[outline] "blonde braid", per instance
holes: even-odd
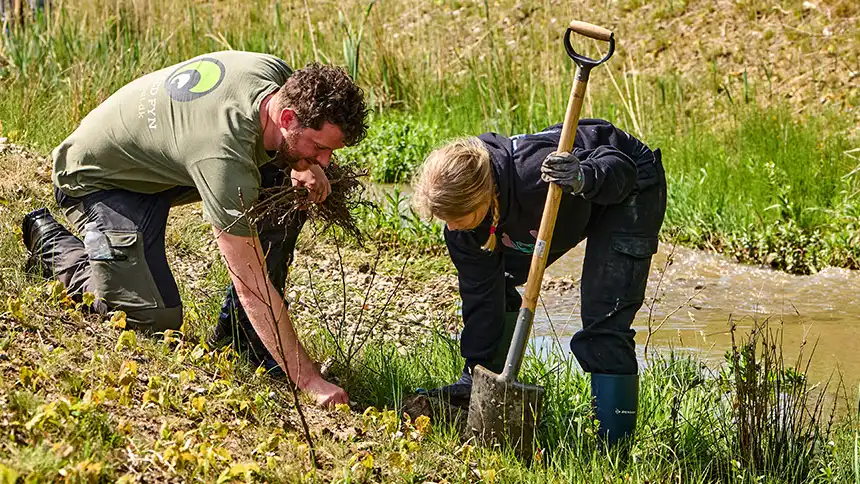
[[[491,203],[491,207],[493,214],[489,236],[482,248],[484,250],[491,253],[495,250],[497,238],[496,231],[500,217],[499,208],[498,195],[494,191]]]

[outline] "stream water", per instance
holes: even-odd
[[[812,355],[810,374],[812,381],[822,381],[838,370],[852,394],[860,381],[860,349],[857,345],[860,334],[860,272],[833,268],[829,268],[811,276],[795,276],[761,267],[739,264],[721,256],[662,243],[660,249],[653,259],[645,303],[637,315],[634,325],[640,364],[645,364],[643,353],[650,319],[652,328],[658,328],[651,337],[649,352],[672,349],[696,353],[715,366],[723,360],[726,349],[731,347],[730,319],[737,323],[736,337],[745,338],[753,327],[768,319],[770,328],[782,330],[783,353],[788,362],[795,361],[802,349],[804,356]],[[579,287],[544,299],[544,308],[537,308],[535,320],[535,341],[539,347],[550,344],[557,338],[565,350],[570,336],[582,325],[579,316]],[[576,284],[581,275],[584,247],[577,247],[546,269],[546,276],[568,278]],[[671,255],[673,263],[667,267],[667,258]],[[651,306],[656,293],[659,299]]]

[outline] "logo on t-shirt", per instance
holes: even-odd
[[[177,68],[165,81],[165,87],[169,96],[176,101],[185,102],[200,98],[217,88],[224,78],[225,68],[221,62],[213,58],[203,57],[191,61]]]

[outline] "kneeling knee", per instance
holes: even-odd
[[[145,333],[156,333],[168,330],[179,330],[183,321],[183,309],[181,305],[173,308],[157,308],[129,311],[126,315],[127,322],[129,328]]]

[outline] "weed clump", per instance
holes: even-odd
[[[756,475],[778,476],[789,482],[805,482],[816,469],[817,461],[830,438],[835,408],[827,412],[825,399],[830,381],[825,382],[823,386],[810,385],[807,376],[815,345],[807,358],[803,353],[805,341],[793,366],[787,363],[783,351],[782,332],[769,326],[768,321],[754,326],[747,340],[739,343],[735,340],[736,322],[731,321],[732,347],[726,354],[728,365],[723,371],[722,380],[730,389],[733,396],[733,417],[728,433],[734,443],[734,450],[744,468]]]

